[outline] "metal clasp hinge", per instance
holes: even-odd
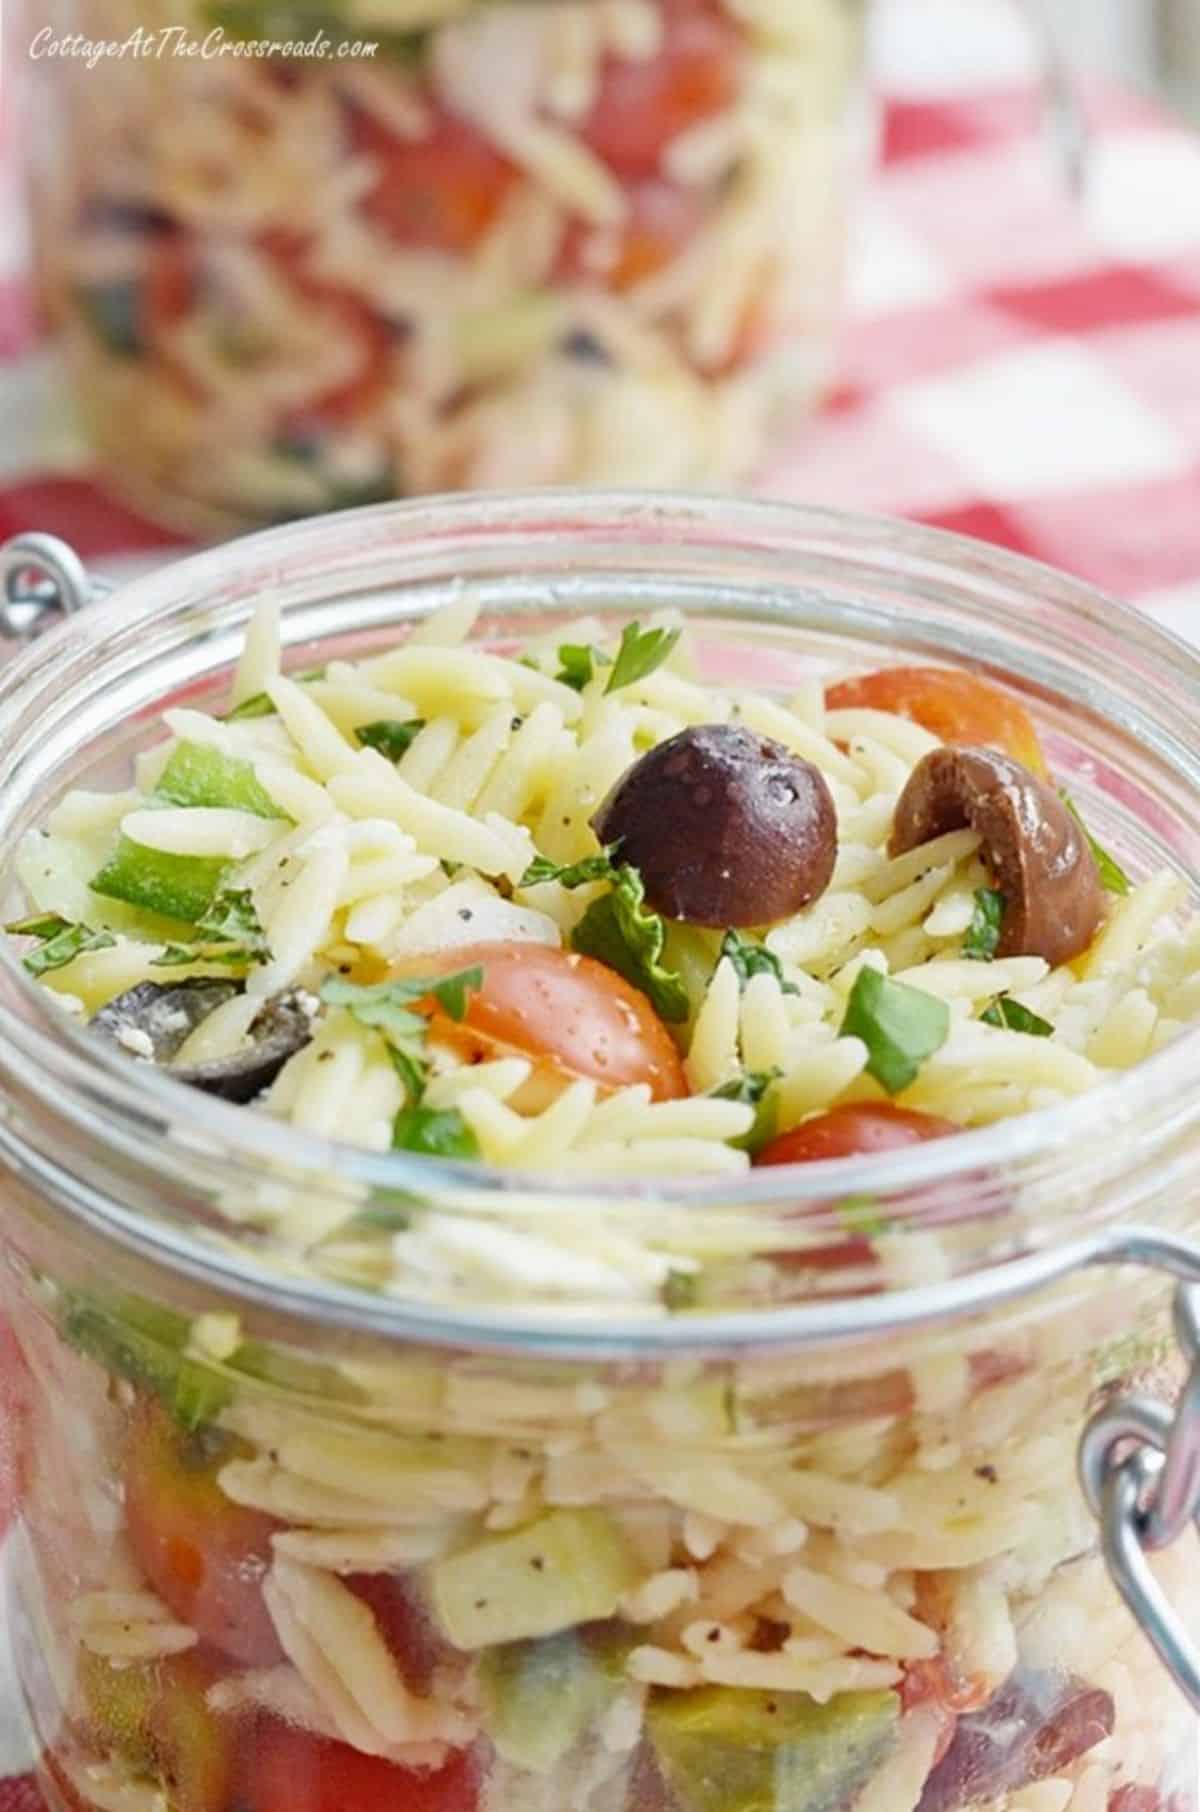
[[[1180,1283],[1174,1297],[1174,1327],[1178,1344],[1190,1366],[1187,1381],[1175,1408],[1139,1393],[1118,1397],[1097,1412],[1084,1431],[1079,1450],[1079,1471],[1083,1490],[1100,1525],[1102,1551],[1118,1591],[1194,1710],[1200,1711],[1200,1652],[1152,1571],[1148,1555],[1173,1543],[1191,1523],[1200,1529],[1200,1285]]]
[[[0,545],[0,637],[12,641],[27,641],[113,589],[110,583],[89,573],[77,553],[67,543],[52,535],[32,532],[17,536]]]

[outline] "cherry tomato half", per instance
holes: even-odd
[[[362,203],[364,213],[401,245],[436,251],[463,252],[471,249],[491,226],[518,175],[516,167],[464,121],[443,113],[435,119],[429,132],[419,140],[406,140],[393,135],[382,123],[364,112],[354,115],[351,132],[354,149],[373,158],[378,172],[376,183]]]
[[[884,1102],[841,1105],[811,1119],[771,1141],[757,1156],[756,1164],[767,1165],[811,1162],[897,1150],[914,1144],[959,1133],[963,1129],[954,1122]]]
[[[907,717],[946,743],[974,743],[1001,750],[1040,775],[1047,770],[1034,724],[1019,700],[970,674],[953,669],[913,666],[885,669],[844,680],[826,689],[826,704],[829,709],[868,708]]]
[[[684,130],[727,109],[735,99],[740,80],[739,55],[743,41],[735,21],[708,0],[666,0],[660,8],[663,20],[663,41],[657,54],[648,58],[612,58],[606,64],[592,109],[581,125],[581,137],[618,174],[650,176],[659,172],[664,148]]]
[[[573,222],[565,235],[557,272],[563,280],[589,282],[621,292],[652,276],[674,261],[696,234],[712,205],[703,192],[654,177],[630,183],[626,190],[627,216],[616,232],[616,256],[604,269],[592,269],[586,255],[591,230],[581,223]]]
[[[561,1076],[589,1078],[609,1088],[646,1082],[657,1101],[688,1094],[682,1061],[670,1035],[645,996],[614,971],[594,959],[540,943],[514,942],[483,944],[405,961],[403,972],[424,974],[482,967],[483,986],[469,995],[464,1022],[453,1022],[433,1007],[432,1018],[435,1035],[473,1054],[520,1053]]]
[[[260,1587],[271,1560],[270,1536],[278,1525],[268,1516],[236,1504],[221,1490],[217,1474],[232,1455],[227,1443],[214,1452],[205,1435],[189,1436],[156,1404],[145,1402],[136,1413],[126,1454],[125,1503],[129,1540],[143,1573],[173,1613],[218,1651],[249,1666],[267,1666],[284,1658]]]
[[[413,1770],[361,1752],[345,1744],[315,1736],[281,1724],[258,1723],[250,1737],[250,1752],[244,1768],[245,1781],[236,1801],[240,1812],[474,1812],[478,1799],[477,1765],[469,1752],[455,1752],[436,1770]]]

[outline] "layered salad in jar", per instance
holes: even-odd
[[[828,378],[848,207],[869,138],[859,87],[863,0],[348,0],[342,8],[195,0],[151,23],[127,0],[89,0],[77,24],[90,38],[120,41],[136,29],[174,32],[210,54],[165,53],[119,60],[33,65],[62,127],[38,156],[42,275],[88,425],[117,483],[184,524],[270,521],[365,501],[461,487],[569,482],[714,483],[742,474],[757,455],[773,405],[810,403]]]
[[[901,1205],[846,1193],[825,1211],[774,1206],[750,1232],[737,1193],[751,1170],[894,1151],[1063,1103],[1163,1047],[1200,1009],[1200,928],[1173,871],[1132,879],[1087,830],[1018,698],[962,669],[894,665],[777,688],[712,680],[670,611],[614,629],[591,619],[517,643],[475,643],[466,592],[388,651],[285,677],[272,605],[256,615],[227,701],[171,708],[126,791],[68,793],[18,853],[27,911],[7,927],[14,951],[83,1037],[186,1085],[299,1134],[424,1157],[429,1190],[238,1188],[222,1206],[228,1239],[253,1237],[259,1262],[411,1302],[575,1315],[618,1336],[736,1303],[762,1312],[827,1292],[852,1297],[953,1276],[961,1221],[1011,1210],[1012,1179],[981,1176],[906,1226]],[[247,1333],[234,1302],[192,1311],[103,1283],[33,1272],[17,1328],[42,1412],[27,1462],[25,1619],[39,1653],[46,1782],[69,1812],[744,1812],[1154,1812],[1190,1804],[1190,1716],[1112,1592],[1074,1476],[1073,1451],[1087,1408],[1118,1382],[1166,1375],[1159,1333],[1127,1286],[1073,1283],[1051,1307],[860,1346],[600,1363],[412,1346],[384,1359],[270,1344]],[[1190,1586],[1170,1553],[1154,1562],[1181,1603]],[[653,1187],[695,1180],[704,1212]]]

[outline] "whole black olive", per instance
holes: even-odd
[[[663,915],[712,927],[739,927],[766,924],[785,918],[818,898],[829,885],[837,854],[837,811],[821,771],[774,741],[734,724],[691,726],[648,752],[624,774],[590,822],[603,844],[619,843],[618,858],[640,870],[648,904]]]

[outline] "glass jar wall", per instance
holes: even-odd
[[[527,483],[717,484],[743,475],[755,458],[774,404],[812,402],[829,372],[850,192],[868,140],[860,86],[862,0],[407,0],[324,10],[239,0],[180,0],[153,15],[130,0],[80,0],[71,23],[89,39],[120,43],[140,29],[153,53],[99,61],[34,58],[35,196],[43,287],[63,340],[86,426],[113,481],[155,512],[187,527],[224,528],[418,492]],[[313,45],[322,34],[326,55],[239,55],[262,46]]]
[[[545,1280],[541,1295],[421,1294],[354,1250],[419,1216],[535,1217],[551,1232],[563,1185],[328,1143],[146,1073],[75,1026],[0,952],[0,1150],[5,1208],[0,1289],[23,1357],[20,1527],[7,1559],[19,1667],[55,1812],[719,1812],[953,1812],[1003,1803],[1022,1812],[1188,1812],[1195,1792],[1195,1718],[1114,1592],[1075,1476],[1074,1451],[1088,1415],[1122,1389],[1175,1393],[1166,1283],[1115,1262],[1125,1224],[1196,1237],[1197,1034],[1077,1099],[899,1154],[700,1183],[572,1184],[570,1197],[637,1249],[686,1219],[701,1260],[687,1301],[592,1301]],[[219,702],[249,611],[268,585],[280,599],[290,666],[390,645],[433,606],[478,587],[484,643],[523,627],[670,604],[688,609],[707,671],[793,682],[815,663],[947,654],[1009,683],[1034,711],[1055,770],[1134,878],[1167,863],[1195,894],[1200,850],[1200,770],[1190,733],[1197,669],[1175,644],[1072,583],[991,550],[904,527],[736,503],[546,496],[442,502],[298,526],[171,566],[36,647],[0,680],[0,846],[9,849],[83,773],[118,786],[168,701]],[[1152,1561],[1169,1599],[1195,1625],[1195,1571],[1174,1547]],[[258,1211],[272,1200],[311,1206],[312,1239],[283,1247]]]

